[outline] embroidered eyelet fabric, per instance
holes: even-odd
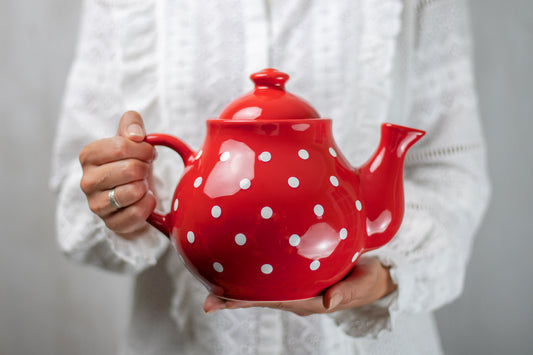
[[[461,0],[338,0],[226,0],[85,0],[75,58],[69,75],[54,150],[51,186],[58,193],[57,232],[59,245],[67,256],[80,262],[135,275],[136,283],[130,329],[120,348],[124,354],[436,354],[442,353],[431,312],[460,296],[474,236],[489,200],[490,188],[485,165],[485,144],[478,114],[471,62],[471,49],[466,8]],[[390,244],[371,253],[387,265],[398,288],[393,294],[368,306],[329,314],[301,317],[288,312],[261,308],[220,311],[206,316],[201,307],[208,292],[184,267],[169,241],[153,228],[133,240],[124,240],[106,228],[101,220],[91,213],[79,185],[82,173],[77,158],[84,144],[115,134],[122,112],[136,109],[144,118],[147,131],[173,133],[198,150],[205,135],[205,119],[216,117],[226,104],[253,87],[247,76],[266,67],[275,67],[291,75],[287,89],[311,102],[322,116],[332,118],[335,141],[355,167],[363,163],[377,146],[380,122],[391,122],[427,130],[427,134],[408,154],[405,167],[406,211],[401,229]],[[180,176],[180,163],[175,154],[161,149],[153,170],[161,210],[170,210],[170,197]]]

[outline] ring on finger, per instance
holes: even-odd
[[[111,205],[116,209],[121,209],[122,207],[118,202],[115,195],[115,189],[111,189],[108,194],[108,198]]]

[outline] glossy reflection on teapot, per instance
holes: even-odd
[[[251,76],[255,84],[254,90],[229,104],[217,119],[207,120],[207,134],[202,148],[196,153],[178,138],[163,134],[149,134],[145,140],[151,144],[167,146],[179,153],[186,165],[173,197],[171,211],[165,215],[154,212],[147,220],[172,240],[188,269],[216,295],[228,299],[259,301],[281,301],[311,298],[320,294],[328,287],[339,281],[353,268],[361,254],[386,244],[396,233],[403,217],[403,163],[407,150],[424,135],[423,131],[385,123],[381,128],[381,140],[374,155],[359,168],[353,168],[340,152],[333,139],[330,119],[321,118],[307,102],[285,91],[284,86],[289,76],[274,69],[266,69]]]

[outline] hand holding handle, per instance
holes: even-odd
[[[157,133],[146,135],[144,141],[154,146],[165,146],[177,152],[181,157],[186,167],[192,162],[193,150],[189,148],[187,144],[175,137],[170,135]],[[168,220],[169,214],[163,215],[153,211],[147,220],[150,224],[156,228],[168,237],[170,237],[170,229],[168,225]]]

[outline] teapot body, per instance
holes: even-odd
[[[166,216],[153,211],[147,221],[171,238],[188,269],[216,295],[228,299],[255,301],[284,301],[311,298],[321,294],[326,288],[341,280],[353,267],[362,253],[381,247],[391,240],[400,227],[404,209],[403,184],[403,165],[407,150],[424,135],[423,131],[388,123],[381,125],[381,139],[376,151],[362,166],[354,169],[342,155],[333,139],[330,119],[323,118],[304,100],[285,91],[284,87],[289,75],[270,68],[251,75],[256,89],[230,103],[217,119],[207,120],[207,134],[201,150],[195,153],[177,137],[161,134],[148,135],[145,140],[150,144],[171,147],[183,158],[185,168],[174,194],[170,212]]]
[[[343,278],[353,267],[364,248],[365,231],[365,210],[358,176],[333,142],[330,119],[302,119],[264,122],[208,120],[207,136],[201,150],[185,161],[185,169],[174,193],[171,212],[166,216],[165,227],[189,270],[216,295],[230,299],[261,301],[280,301],[310,298],[319,295],[324,289]]]

